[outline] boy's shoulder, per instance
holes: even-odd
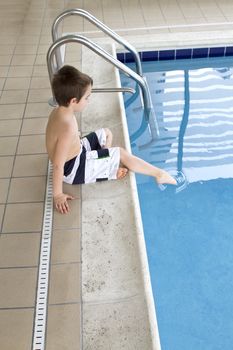
[[[49,124],[50,124],[52,128],[56,128],[58,132],[59,129],[62,133],[66,132],[70,132],[70,133],[75,130],[74,129],[78,128],[78,125],[75,116],[69,111],[67,111],[62,108],[56,107],[51,113],[49,117]]]
[[[55,107],[52,111],[51,114],[53,117],[60,118],[64,117],[68,114],[67,111],[62,108],[63,107],[57,106],[59,107]]]
[[[68,111],[67,111],[60,107],[56,107],[58,108],[54,108],[49,117],[51,119],[57,122],[65,123],[67,124],[71,123],[71,122],[73,118],[72,114]]]

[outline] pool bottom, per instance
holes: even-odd
[[[232,213],[233,179],[220,179],[199,183],[194,183],[175,196],[172,186],[161,192],[152,180],[138,186],[139,197],[144,229],[153,290],[156,307],[160,338],[163,349],[176,350],[180,349],[199,350],[207,349],[216,350],[231,348],[233,323],[231,308],[232,302],[232,290],[233,286],[232,271],[233,258]]]

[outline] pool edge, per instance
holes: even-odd
[[[161,350],[161,347],[159,335],[155,303],[152,291],[148,260],[147,255],[145,240],[140,207],[137,187],[135,173],[130,172],[129,176],[130,176],[131,193],[136,225],[137,231],[137,236],[142,275],[144,283],[144,289],[146,298],[147,308],[149,319],[150,331],[153,349],[154,350]],[[121,112],[121,118],[123,129],[124,138],[126,150],[132,153],[129,138],[129,134],[125,111],[124,102],[122,94],[118,94]],[[120,78],[119,71],[115,69],[116,80],[117,82],[117,87],[121,87],[121,83]]]

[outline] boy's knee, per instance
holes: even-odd
[[[108,140],[112,140],[112,133],[110,129],[106,128],[104,129],[106,137]]]
[[[112,134],[111,130],[108,128],[104,128],[104,130],[106,134],[106,136],[111,136]]]

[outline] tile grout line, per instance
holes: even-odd
[[[219,3],[215,1],[214,2],[216,5],[218,9],[224,17],[226,21],[228,21],[224,13],[219,5]]]
[[[142,31],[166,29],[186,28],[190,28],[194,27],[196,28],[206,26],[204,27],[209,27],[224,26],[228,26],[233,25],[233,24],[232,20],[231,22],[212,22],[206,23],[206,22],[195,24],[182,24],[168,25],[150,26],[140,27],[126,28],[128,29],[122,28],[115,28],[114,31],[117,32],[123,32],[127,31],[128,32],[132,32],[141,30]],[[88,34],[97,34],[102,32],[98,30],[93,30],[91,31],[84,31],[79,33],[83,35]]]

